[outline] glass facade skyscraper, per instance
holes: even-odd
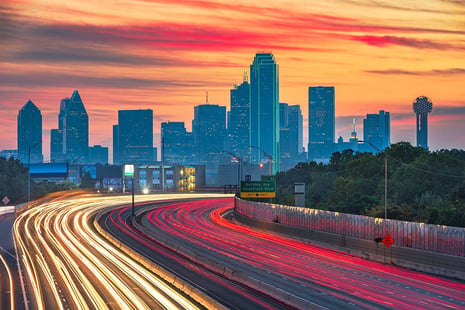
[[[193,142],[193,137],[191,132],[187,132],[185,126],[184,122],[163,122],[161,125],[161,130],[162,148],[164,163],[166,165],[188,165],[193,163],[193,155],[194,151]]]
[[[250,162],[257,164],[263,161],[268,161],[271,155],[274,161],[272,174],[279,170],[280,152],[279,139],[280,135],[279,104],[279,69],[274,57],[271,53],[257,53],[250,67],[250,144]]]
[[[383,150],[390,146],[390,113],[382,110],[377,114],[367,114],[365,119],[363,121],[363,140],[370,143],[379,150]],[[371,150],[372,152],[378,150]]]
[[[249,139],[250,105],[250,84],[244,79],[243,83],[230,90],[230,109],[228,123],[229,151],[243,159],[247,158],[249,153]]]
[[[309,105],[308,113],[309,117],[309,129],[308,136],[309,140],[308,149],[308,159],[318,161],[327,161],[331,156],[335,147],[335,90],[334,86],[318,86],[316,87],[309,87],[308,95]]]
[[[204,163],[208,161],[209,154],[219,154],[223,151],[224,145],[224,141],[226,130],[226,107],[217,105],[208,104],[204,104],[194,107],[194,118],[192,127],[193,131],[196,158],[198,163]]]
[[[118,125],[113,127],[114,154],[113,161],[116,164],[149,164],[153,162],[153,110],[149,109],[143,110],[118,110]]]
[[[75,90],[70,99],[63,99],[60,106],[59,126],[63,126],[62,132],[63,134],[63,139],[62,143],[63,149],[64,161],[73,163],[86,162],[88,157],[89,137],[89,124],[88,115],[80,96],[77,90]]]
[[[42,117],[41,112],[33,102],[30,99],[19,111],[17,118],[17,136],[18,158],[24,163],[40,163],[43,161],[42,148]],[[28,161],[30,156],[30,162]]]
[[[299,161],[306,160],[299,157],[300,153],[302,153],[302,143],[303,129],[302,125],[303,121],[301,110],[299,105],[292,105],[290,106],[286,103],[280,103],[280,137],[281,169],[284,171],[294,167]]]

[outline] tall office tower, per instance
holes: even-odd
[[[309,132],[308,136],[309,140],[308,149],[308,159],[311,161],[322,161],[324,162],[329,160],[335,148],[335,91],[334,86],[320,86],[316,87],[309,87]]]
[[[60,111],[58,117],[58,129],[51,129],[50,134],[51,139],[50,140],[50,162],[64,162],[65,160],[64,156],[63,141],[63,121],[65,117],[67,108],[72,99],[68,98],[63,98],[60,103]]]
[[[296,146],[297,149],[293,151],[297,155],[303,153],[303,117],[300,105],[292,105],[288,107],[288,126],[290,130],[297,141]]]
[[[194,150],[192,133],[186,131],[184,122],[163,122],[161,125],[161,139],[164,164],[167,165],[186,165],[193,164],[193,156]]]
[[[153,110],[149,109],[143,110],[118,110],[118,125],[113,127],[113,134],[118,136],[113,138],[114,142],[114,148],[116,144],[116,159],[114,156],[114,163],[121,164],[148,164],[153,163]]]
[[[108,157],[109,152],[108,147],[103,147],[100,145],[94,145],[93,147],[89,147],[89,157],[88,162],[91,164],[99,164],[103,165],[108,164],[108,160],[109,156]]]
[[[41,112],[33,102],[30,99],[19,111],[17,118],[17,143],[19,159],[24,163],[40,163],[43,161],[42,148],[42,117]]]
[[[432,102],[429,98],[424,96],[417,97],[413,105],[413,109],[416,114],[416,124],[417,146],[422,147],[428,150],[428,123],[427,119],[428,115],[432,110]]]
[[[117,164],[122,162],[121,161],[119,151],[119,134],[118,125],[114,125],[112,126],[113,140],[113,164]]]
[[[194,119],[192,125],[195,149],[196,159],[197,163],[204,164],[211,160],[212,156],[215,156],[223,151],[226,128],[226,107],[217,105],[203,104],[205,105],[194,106]]]
[[[63,131],[59,129],[51,129],[50,134],[50,161],[53,162],[62,162],[64,161],[63,154]]]
[[[299,105],[294,105],[290,106],[286,103],[280,103],[280,143],[281,165],[281,169],[285,171],[295,166],[302,159],[298,156],[302,151],[302,142],[303,130],[302,126],[303,120],[301,110]]]
[[[275,61],[274,56],[270,53],[257,53],[250,67],[250,159],[251,162],[257,164],[263,161],[269,161],[271,156],[273,160],[273,169],[272,173],[279,171],[280,152],[279,141],[280,132],[279,107],[279,78],[278,65]]]
[[[371,151],[383,150],[390,146],[390,113],[380,109],[379,114],[367,114],[365,119],[363,121],[363,140],[372,144],[376,149]]]
[[[230,110],[228,120],[228,125],[229,147],[227,150],[234,154],[242,159],[247,159],[249,152],[249,143],[250,99],[250,86],[247,80],[247,76],[244,75],[243,83],[230,90]]]
[[[88,157],[89,137],[89,124],[88,115],[80,96],[77,90],[75,90],[70,99],[63,99],[60,106],[59,127],[61,122],[63,127],[62,131],[63,135],[63,149],[64,161],[72,163],[86,162]],[[60,113],[64,110],[63,114]]]

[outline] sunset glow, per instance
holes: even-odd
[[[47,161],[50,148],[50,130],[57,127],[60,100],[78,89],[89,115],[90,145],[98,144],[112,148],[112,125],[117,123],[117,109],[154,109],[154,143],[159,146],[160,123],[164,121],[184,121],[190,131],[195,105],[205,103],[205,94],[208,90],[209,102],[229,107],[229,92],[234,83],[240,83],[256,52],[265,51],[273,53],[279,66],[280,102],[301,105],[304,121],[304,146],[307,142],[308,86],[334,85],[336,90],[336,136],[348,139],[351,131],[352,118],[356,117],[358,137],[363,137],[362,121],[366,114],[385,110],[391,112],[391,142],[406,141],[415,144],[415,117],[411,103],[419,96],[428,96],[433,101],[433,111],[429,117],[429,145],[432,150],[444,148],[465,148],[465,56],[465,2],[452,0],[408,1],[361,0],[357,1],[272,0],[264,2],[209,0],[178,1],[148,0],[97,1],[7,0],[0,3],[0,65],[1,149],[16,149],[16,126],[18,110],[30,99],[41,109],[43,118],[43,152]]]

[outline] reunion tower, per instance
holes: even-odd
[[[413,109],[416,114],[416,123],[417,145],[418,147],[422,147],[428,150],[428,135],[427,131],[428,127],[427,120],[428,115],[432,110],[432,101],[428,97],[424,96],[419,96],[421,97],[416,98],[415,102],[413,102]]]

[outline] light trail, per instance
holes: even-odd
[[[12,274],[10,269],[6,261],[0,252],[0,260],[6,270],[8,277],[9,286],[10,296],[10,309],[13,310],[15,309],[14,296],[14,284]]]
[[[307,243],[265,232],[255,230],[232,222],[223,218],[220,214],[232,208],[233,200],[214,200],[176,203],[149,211],[143,223],[156,235],[173,236],[178,239],[180,244],[192,244],[190,251],[194,249],[203,255],[210,252],[211,257],[224,262],[232,261],[236,264],[242,264],[244,271],[273,274],[276,279],[283,278],[289,282],[313,291],[319,291],[362,307],[375,309],[380,307],[404,309],[456,309],[465,308],[465,286],[463,282],[445,279],[389,265],[368,261],[345,253],[316,246]]]
[[[28,280],[29,290],[38,309],[107,309],[111,308],[130,309],[151,309],[155,308],[174,309],[198,309],[198,305],[182,294],[172,288],[133,258],[119,250],[110,242],[97,233],[92,219],[99,212],[123,204],[128,204],[131,200],[131,196],[113,196],[109,197],[85,195],[78,196],[71,194],[67,197],[53,196],[47,197],[47,201],[40,204],[31,204],[28,209],[19,214],[14,226],[14,235]],[[155,195],[136,196],[136,202],[152,201],[185,197],[195,197],[191,195]],[[198,197],[209,197],[211,195],[203,194]]]

